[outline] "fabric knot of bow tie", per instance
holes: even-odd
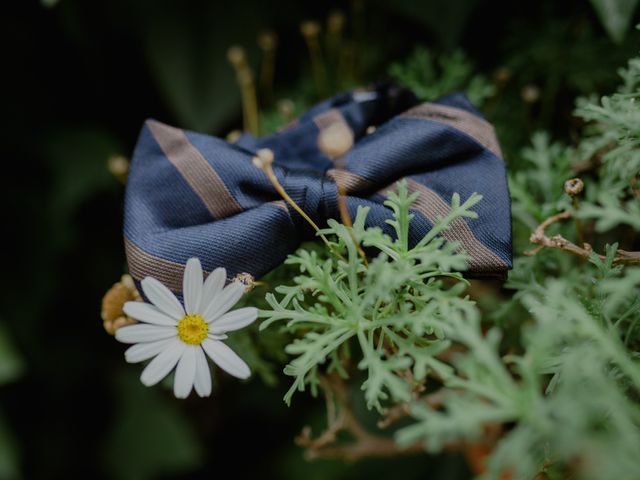
[[[406,179],[410,190],[419,193],[410,230],[410,242],[417,243],[440,217],[449,213],[452,194],[459,193],[463,201],[476,191],[484,198],[475,208],[478,219],[457,219],[442,235],[448,240],[457,241],[470,257],[469,273],[503,275],[511,266],[511,216],[506,171],[494,130],[461,93],[429,103],[418,103],[412,95],[391,85],[341,94],[319,104],[278,133],[258,139],[245,134],[234,144],[218,138],[175,128],[149,119],[142,129],[134,154],[126,191],[124,233],[129,270],[136,281],[151,275],[179,293],[184,266],[189,258],[198,256],[206,272],[224,266],[231,277],[244,272],[259,278],[280,264],[302,241],[313,237],[314,233],[296,212],[283,201],[263,171],[251,162],[259,148],[270,148],[274,153],[273,171],[288,194],[321,228],[329,218],[338,218],[338,184],[346,193],[345,203],[353,219],[359,204],[370,207],[367,223],[393,235],[385,220],[392,218],[390,209],[383,205],[387,192],[399,179]]]

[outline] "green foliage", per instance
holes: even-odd
[[[626,69],[621,69],[619,73],[624,83],[614,95],[604,97],[597,103],[582,100],[579,104],[576,114],[589,123],[588,135],[579,145],[580,158],[600,162],[598,172],[600,181],[587,190],[587,200],[580,208],[579,215],[583,218],[594,219],[596,230],[606,231],[619,225],[628,225],[640,231],[640,193],[638,182],[640,171],[640,111],[637,104],[640,94],[640,57],[630,60]]]
[[[453,315],[462,315],[471,308],[471,301],[459,296],[465,285],[460,274],[451,271],[465,269],[467,257],[458,251],[458,244],[445,242],[439,235],[454,219],[463,217],[476,218],[471,209],[482,197],[474,194],[462,204],[458,195],[453,196],[451,213],[437,222],[432,230],[413,248],[409,247],[408,231],[411,218],[410,208],[418,194],[409,194],[406,182],[398,182],[398,192],[389,191],[385,204],[393,211],[393,219],[387,221],[396,234],[393,239],[378,227],[364,228],[368,208],[359,208],[352,230],[334,220],[321,233],[334,239],[331,244],[338,257],[302,249],[287,259],[286,264],[299,266],[300,275],[294,278],[294,285],[276,287],[280,300],[273,293],[266,296],[271,309],[260,311],[260,316],[266,319],[261,325],[263,329],[278,321],[285,321],[285,330],[298,337],[284,349],[288,354],[296,356],[283,371],[295,379],[284,399],[289,404],[295,391],[303,391],[308,386],[315,390],[320,370],[336,371],[345,378],[349,376],[348,360],[358,357],[357,367],[368,375],[361,387],[368,407],[382,411],[385,403],[410,400],[411,387],[401,374],[409,371],[417,382],[424,382],[431,371],[444,376],[450,369],[435,357],[450,346],[440,323]],[[381,253],[366,263],[358,251],[358,245],[373,248]],[[454,281],[452,286],[445,285],[445,276]]]
[[[510,471],[515,479],[548,478],[637,478],[640,474],[637,453],[640,449],[640,362],[640,267],[623,267],[614,263],[617,245],[607,246],[604,259],[593,253],[587,264],[561,252],[543,252],[532,258],[517,260],[507,286],[516,292],[503,305],[504,315],[526,315],[526,320],[510,324],[522,325],[518,343],[507,351],[502,340],[505,330],[495,325],[484,333],[479,310],[468,316],[454,316],[440,325],[445,335],[463,350],[451,362],[454,373],[444,380],[446,394],[442,410],[416,402],[411,409],[417,422],[396,434],[401,445],[423,440],[427,448],[435,452],[452,441],[480,439],[487,425],[511,425],[498,442],[490,458],[486,478],[498,478],[502,472]],[[640,172],[637,156],[640,114],[634,104],[640,75],[636,58],[621,72],[624,82],[618,93],[597,103],[581,101],[577,113],[588,122],[584,136],[574,148],[551,142],[547,134],[539,133],[522,153],[521,169],[510,175],[517,235],[528,232],[547,217],[561,210],[573,209],[580,218],[593,221],[597,231],[610,235],[614,227],[625,224],[635,230],[628,237],[637,238],[639,213],[634,181]],[[586,200],[573,205],[563,190],[564,181],[574,175],[575,162],[590,163],[594,175],[586,180]],[[568,225],[562,232],[572,237],[576,225]]]
[[[513,201],[513,214],[515,218],[531,229],[544,219],[565,206],[567,200],[563,198],[563,186],[566,179],[571,178],[571,161],[574,150],[559,143],[552,143],[548,134],[544,132],[536,132],[531,138],[531,146],[524,148],[519,159],[522,167],[510,175],[510,190]]]
[[[463,90],[475,105],[480,106],[495,93],[495,88],[485,77],[476,73],[472,63],[462,51],[457,50],[450,54],[435,55],[429,50],[423,47],[418,47],[405,62],[392,64],[389,70],[390,75],[397,81],[410,89],[423,101],[432,101],[444,95]]]
[[[636,478],[640,473],[636,457],[640,447],[640,407],[628,395],[640,392],[640,369],[636,360],[640,337],[637,323],[640,319],[640,269],[624,269],[613,265],[615,246],[609,248],[604,261],[593,255],[591,266],[577,279],[550,279],[542,285],[532,284],[521,292],[523,303],[531,313],[531,322],[522,331],[522,353],[500,356],[500,332],[494,328],[483,334],[478,314],[454,318],[441,326],[447,336],[466,349],[453,360],[455,374],[444,383],[448,387],[445,410],[439,411],[417,404],[412,410],[418,422],[398,433],[398,441],[405,444],[423,438],[428,448],[437,450],[450,441],[478,438],[486,424],[515,422],[515,427],[508,431],[499,442],[490,463],[489,478],[496,478],[502,470],[511,470],[517,479],[530,479],[544,469],[560,472],[575,471],[581,479]]]

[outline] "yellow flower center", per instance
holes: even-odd
[[[177,329],[179,338],[185,343],[193,345],[200,345],[203,340],[207,338],[208,330],[208,325],[201,315],[187,315],[178,322]]]

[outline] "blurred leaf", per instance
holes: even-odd
[[[432,51],[422,46],[417,46],[407,60],[392,64],[389,69],[389,75],[401,84],[407,87],[423,101],[431,101],[442,96],[458,91],[464,91],[469,99],[475,106],[480,107],[484,104],[485,100],[495,93],[495,87],[483,76],[475,73],[475,67],[469,58],[460,50],[456,50],[449,54],[436,56]]]
[[[21,477],[19,470],[18,449],[14,436],[6,423],[4,413],[0,410],[0,478],[4,480],[10,480],[17,479]]]
[[[169,107],[182,127],[205,132],[217,132],[239,112],[240,96],[233,69],[227,60],[227,49],[234,44],[240,44],[250,52],[256,50],[256,34],[262,17],[258,11],[259,5],[249,7],[245,5],[240,10],[236,4],[222,6],[213,2],[195,11],[179,3],[174,11],[162,10],[152,16],[148,31],[144,35],[146,53],[153,76]],[[250,7],[251,15],[246,14]]]
[[[68,223],[78,206],[102,189],[116,186],[117,182],[108,170],[107,163],[109,157],[123,152],[123,148],[115,138],[105,131],[91,128],[73,128],[54,132],[45,138],[41,146],[44,156],[48,161],[52,179],[52,187],[49,206],[51,218],[58,231],[68,233]]]
[[[4,323],[0,323],[0,385],[7,383],[21,376],[24,370],[24,364],[22,359],[15,348],[10,338]],[[0,457],[0,478],[4,478],[1,473],[2,471],[2,461]],[[0,431],[0,444],[2,444],[1,435]]]
[[[453,48],[458,43],[464,28],[475,8],[478,0],[436,0],[417,2],[413,0],[397,0],[393,2],[385,2],[384,6],[414,21],[419,21],[429,28],[444,48]]]
[[[630,26],[631,22],[638,0],[591,0],[600,20],[608,34],[615,42],[620,43],[623,39]]]
[[[133,374],[127,372],[116,376],[116,393],[119,404],[116,409],[116,415],[111,432],[108,434],[103,452],[103,459],[113,478],[125,480],[137,480],[154,478],[160,474],[178,473],[188,471],[199,466],[202,458],[202,450],[193,430],[179,410],[176,403],[172,403],[163,398],[162,389],[144,387]]]

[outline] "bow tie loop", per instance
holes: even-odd
[[[281,184],[291,198],[311,219],[317,225],[322,226],[326,224],[327,219],[339,217],[338,202],[338,192],[336,183],[329,177],[312,169],[300,170],[291,170],[279,169],[283,172]],[[301,240],[309,240],[315,238],[316,232],[306,220],[287,204],[290,213],[297,229],[301,234]]]

